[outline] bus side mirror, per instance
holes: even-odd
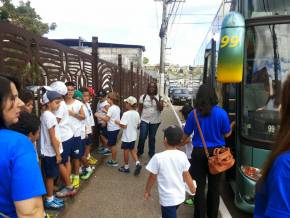
[[[245,30],[245,23],[244,19],[242,15],[236,12],[230,12],[224,19],[222,25],[220,42],[218,54],[217,76],[217,80],[222,83],[238,83],[242,81],[243,75],[244,48]]]

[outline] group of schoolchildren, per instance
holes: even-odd
[[[131,96],[124,100],[126,111],[120,120],[119,96],[114,91],[108,94],[102,89],[97,95],[99,99],[97,107],[97,112],[93,114],[90,104],[91,97],[95,94],[89,88],[82,88],[76,91],[74,82],[64,82],[57,81],[48,86],[43,86],[43,94],[41,98],[41,113],[40,120],[32,113],[34,105],[34,93],[25,90],[22,94],[22,99],[25,104],[19,118],[19,122],[11,127],[14,130],[22,133],[29,137],[31,141],[35,144],[35,148],[43,170],[47,194],[44,199],[44,207],[50,209],[60,209],[64,207],[64,202],[62,198],[75,195],[80,183],[80,179],[87,180],[92,174],[97,161],[94,157],[90,155],[90,148],[93,142],[92,132],[92,128],[95,124],[94,119],[95,115],[100,132],[100,141],[102,146],[99,147],[99,153],[113,156],[106,162],[110,166],[119,166],[116,158],[117,150],[116,146],[119,132],[121,128],[123,129],[122,138],[122,149],[124,149],[124,165],[119,168],[119,172],[128,173],[130,172],[128,160],[130,152],[136,163],[134,175],[139,175],[142,167],[138,158],[134,145],[137,138],[137,131],[140,121],[140,116],[136,110],[137,102],[136,98]],[[56,184],[61,184],[58,190],[56,190]]]
[[[108,94],[103,90],[97,93],[98,100],[97,111],[93,114],[90,104],[91,96],[95,94],[89,88],[82,88],[76,91],[74,82],[64,82],[57,81],[45,88],[41,101],[41,113],[40,122],[32,113],[33,109],[34,93],[24,92],[22,99],[25,104],[18,123],[11,128],[26,135],[27,135],[34,144],[40,160],[44,175],[47,194],[44,199],[44,206],[49,209],[60,209],[64,207],[63,197],[74,196],[80,184],[80,179],[87,180],[93,172],[97,160],[90,155],[90,148],[92,144],[92,128],[95,124],[94,115],[97,120],[100,144],[98,152],[103,155],[111,155],[111,159],[107,160],[108,165],[114,167],[119,166],[117,159],[117,140],[120,129],[122,129],[121,144],[124,154],[124,164],[118,170],[123,173],[130,173],[129,153],[135,162],[134,176],[139,175],[142,168],[135,149],[135,143],[137,139],[140,116],[136,110],[137,100],[133,95],[124,100],[126,110],[120,119],[119,95],[113,91]],[[178,207],[185,199],[185,187],[187,186],[191,193],[195,193],[195,187],[188,171],[190,166],[189,162],[185,154],[176,148],[181,144],[183,132],[181,128],[173,125],[164,130],[164,139],[165,151],[153,156],[146,168],[150,173],[145,190],[144,198],[149,199],[152,186],[157,178],[162,215],[164,217],[170,217],[175,214]],[[55,187],[56,183],[61,183],[62,187],[56,191]]]

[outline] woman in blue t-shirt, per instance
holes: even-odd
[[[45,194],[45,190],[40,170],[35,153],[34,146],[26,136],[10,130],[7,128],[11,125],[18,122],[18,118],[20,113],[20,107],[24,105],[18,96],[17,83],[14,79],[0,74],[0,103],[1,107],[0,118],[0,195],[0,217],[43,217],[44,215],[43,205],[41,195]]]
[[[279,218],[290,217],[290,147],[290,76],[288,76],[283,86],[281,102],[280,117],[280,126],[276,141],[274,144],[275,145],[269,157],[264,166],[263,173],[261,178],[257,184],[256,191],[255,203],[254,218]]]
[[[192,178],[196,180],[197,184],[197,189],[194,201],[194,218],[203,218],[207,216],[209,218],[216,218],[218,215],[220,188],[222,174],[213,175],[209,173],[208,162],[198,130],[196,122],[194,118],[194,114],[192,111],[188,117],[184,129],[185,137],[184,142],[194,132],[192,139],[192,143],[194,147],[191,157],[191,166],[190,171]],[[225,146],[225,137],[229,137],[232,131],[229,119],[227,113],[221,107],[217,106],[218,100],[214,89],[207,85],[203,84],[199,89],[196,96],[195,109],[197,112],[198,119],[205,139],[210,156],[211,156],[215,148]],[[208,184],[207,201],[205,195],[206,177],[208,180]]]

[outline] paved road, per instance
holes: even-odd
[[[70,200],[68,205],[66,207],[57,217],[77,218],[81,217],[110,218],[157,218],[161,217],[160,208],[158,200],[158,194],[156,184],[153,190],[152,199],[148,201],[143,201],[143,193],[148,174],[143,168],[139,177],[134,177],[133,172],[128,175],[118,172],[117,168],[108,167],[105,163],[101,163],[97,168],[93,177],[81,187],[80,191],[74,199]],[[162,129],[163,129],[171,124],[177,124],[177,121],[172,110],[168,107],[166,107],[162,114],[164,122],[159,126],[157,141],[157,151],[163,150],[162,142],[163,136]],[[192,217],[193,208],[182,205],[178,210],[179,217],[184,218]],[[149,159],[145,154],[141,160],[142,165],[145,166]],[[118,160],[122,160],[121,148],[118,156]],[[129,166],[133,166],[132,161]],[[145,151],[147,153],[147,146]]]

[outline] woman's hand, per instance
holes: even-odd
[[[151,194],[149,192],[145,191],[144,195],[144,199],[147,200],[151,197]]]

